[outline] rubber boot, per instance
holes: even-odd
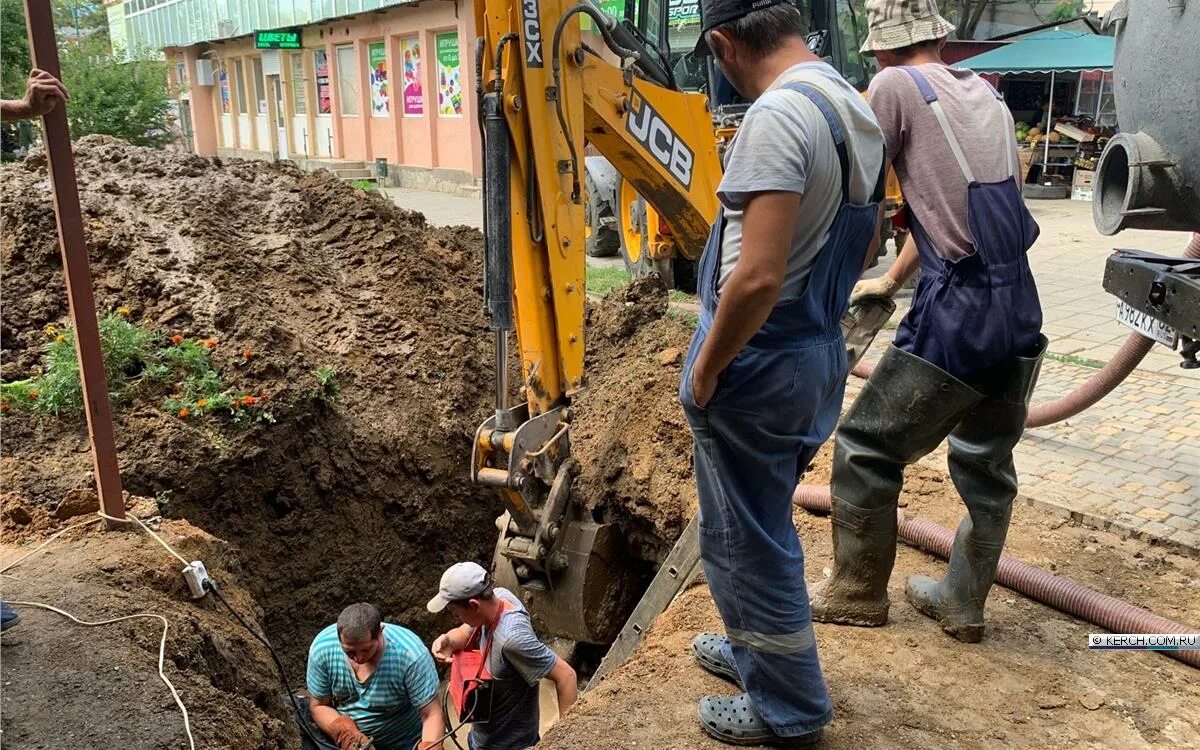
[[[887,587],[895,559],[897,535],[896,514],[904,467],[932,451],[983,396],[979,392],[922,359],[892,346],[888,349],[836,432],[831,490],[832,494],[834,563],[831,577],[810,587],[812,618],[820,622],[865,626],[885,625],[889,607]]]
[[[906,586],[906,597],[919,611],[937,620],[945,632],[962,641],[972,643],[980,641],[984,633],[984,606],[995,577],[1007,532],[1018,485],[1012,452],[1024,429],[1029,400],[1038,376],[1045,347],[1044,342],[1037,357],[1017,358],[999,383],[985,383],[980,386],[995,394],[979,404],[951,434],[948,460],[951,477],[967,507],[968,514],[957,530],[946,575],[940,582],[925,576],[911,576]]]

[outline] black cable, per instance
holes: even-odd
[[[215,596],[229,611],[233,616],[252,636],[266,647],[271,655],[286,692],[296,714],[296,720],[304,734],[319,747],[331,744],[323,738],[314,737],[306,723],[301,720],[303,714],[292,690],[282,663],[276,652],[266,638],[249,625],[222,595],[214,582],[210,579],[204,582],[204,588]]]

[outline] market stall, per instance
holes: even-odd
[[[1054,30],[1035,34],[962,61],[958,65],[982,74],[988,73],[1000,76],[1000,90],[1013,110],[1021,152],[1022,180],[1030,197],[1071,197],[1090,201],[1096,160],[1116,124],[1112,93],[1113,38],[1084,31]]]

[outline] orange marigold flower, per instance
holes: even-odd
[[[31,400],[36,400],[39,398],[40,394],[38,391],[28,391],[28,398]]]
[[[199,399],[196,404],[198,408],[205,408],[207,405],[207,400],[205,399]]]
[[[7,400],[0,402],[0,412],[5,412],[9,411],[11,407],[10,403]]]
[[[248,360],[253,357],[253,351],[248,348],[242,351],[242,355],[244,359]]]
[[[206,348],[211,349],[215,347],[218,343],[217,339],[213,338],[209,338],[204,341],[203,344]]]
[[[58,333],[58,329],[52,324],[48,324],[42,329],[46,335],[51,337],[56,335]]]
[[[66,342],[67,338],[65,334],[58,334],[55,338],[56,343],[61,343]]]
[[[183,407],[179,409],[178,415],[182,418],[188,417],[190,413],[190,409],[187,407]]]
[[[253,395],[247,395],[241,398],[241,403],[246,406],[252,406],[256,404],[257,400]]]
[[[183,342],[184,338],[181,334],[176,334],[171,336],[170,340],[173,344],[177,345]]]

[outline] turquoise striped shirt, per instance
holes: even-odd
[[[335,708],[355,721],[360,731],[372,737],[378,750],[410,750],[420,738],[421,726],[419,711],[436,696],[439,680],[430,651],[412,631],[395,624],[384,623],[384,651],[376,671],[365,683],[359,683],[338,639],[336,624],[331,624],[319,633],[310,647],[307,670],[307,688],[313,697],[332,700]]]

